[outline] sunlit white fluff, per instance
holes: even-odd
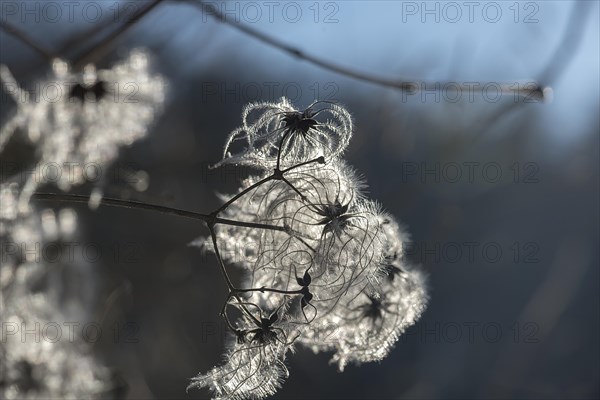
[[[224,147],[223,160],[215,165],[219,166],[225,164],[243,164],[271,169],[276,165],[279,157],[281,167],[288,167],[323,155],[328,160],[340,156],[349,143],[353,128],[352,119],[348,111],[339,105],[324,101],[316,101],[304,110],[298,110],[283,96],[278,102],[250,103],[244,109],[242,115],[242,125],[230,134]],[[242,141],[242,150],[238,151],[234,149],[238,141]]]
[[[379,205],[365,197],[363,181],[339,158],[350,138],[352,126],[349,114],[341,106],[326,105],[333,119],[321,125],[312,119],[299,133],[290,131],[289,118],[313,118],[293,108],[285,98],[278,103],[251,104],[244,109],[242,126],[231,133],[226,144],[224,158],[218,165],[233,163],[247,164],[265,170],[262,174],[250,177],[243,181],[238,193],[246,191],[217,215],[227,219],[254,224],[264,224],[266,228],[219,224],[214,229],[219,254],[224,262],[242,267],[245,275],[240,287],[243,291],[230,298],[225,310],[236,309],[238,318],[230,321],[230,313],[225,313],[228,322],[239,338],[226,354],[224,364],[196,377],[190,387],[209,387],[217,398],[260,398],[273,394],[287,373],[282,359],[287,349],[281,341],[241,340],[239,332],[257,325],[248,317],[248,310],[263,312],[277,310],[285,324],[282,333],[294,328],[294,341],[317,351],[333,351],[332,361],[342,370],[349,363],[361,363],[380,360],[387,355],[406,328],[416,322],[426,306],[428,297],[423,272],[408,265],[402,254],[408,237],[392,217],[383,212]],[[236,140],[246,140],[244,150],[234,155],[228,153]],[[212,241],[206,238],[195,241],[214,251]],[[270,176],[279,167],[284,176]],[[223,203],[237,195],[221,196]]]
[[[406,328],[414,324],[425,309],[428,301],[425,276],[419,269],[409,266],[398,251],[402,246],[406,236],[391,216],[380,215],[381,227],[385,234],[381,257],[378,261],[378,278],[337,298],[337,304],[318,314],[313,324],[314,329],[309,330],[298,340],[316,351],[334,350],[332,362],[337,363],[341,372],[348,363],[359,364],[383,359],[387,355]]]
[[[148,56],[142,51],[134,49],[125,60],[108,69],[98,69],[93,65],[87,65],[82,72],[73,72],[67,62],[57,59],[53,60],[51,75],[36,86],[37,93],[33,96],[20,88],[6,66],[0,66],[0,77],[6,91],[11,94],[17,105],[17,113],[0,129],[0,152],[17,129],[22,129],[30,140],[35,143],[38,154],[37,172],[51,164],[59,168],[60,174],[56,181],[58,188],[65,190],[88,179],[94,182],[105,177],[106,169],[117,156],[120,148],[129,145],[146,135],[150,124],[163,104],[165,92],[165,83],[162,77],[150,74],[148,67]],[[20,204],[21,212],[27,207],[29,198],[39,185],[56,180],[43,173],[30,176],[23,189]]]
[[[3,325],[3,336],[0,342],[0,397],[4,399],[42,399],[55,398],[78,399],[104,395],[110,388],[110,371],[98,363],[92,354],[90,348],[77,333],[71,337],[63,321],[82,320],[86,311],[79,308],[80,302],[70,300],[69,312],[60,305],[61,300],[65,300],[64,282],[55,276],[67,267],[64,263],[50,262],[43,255],[43,246],[52,244],[58,247],[61,240],[71,240],[75,227],[75,211],[63,208],[57,215],[51,208],[39,212],[31,206],[26,213],[18,212],[19,185],[15,183],[2,183],[0,187],[1,210],[0,215],[0,239],[2,243],[2,256],[0,260],[0,313]],[[78,261],[77,268],[79,274],[83,274],[86,268],[85,263]],[[59,325],[62,334],[55,340],[56,331],[51,327]],[[8,325],[18,330],[15,334],[9,333]],[[29,332],[23,337],[24,330]]]
[[[187,389],[208,387],[217,399],[262,399],[275,393],[289,373],[285,363],[286,354],[292,350],[292,344],[297,331],[288,322],[277,320],[267,327],[260,325],[269,319],[269,315],[261,313],[256,314],[253,306],[245,310],[251,315],[244,315],[236,325],[236,336],[232,339],[223,364],[193,378]],[[276,310],[271,316],[278,314]]]

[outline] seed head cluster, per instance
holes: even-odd
[[[405,329],[416,322],[425,308],[428,298],[424,274],[402,257],[407,235],[395,220],[364,194],[365,183],[341,157],[352,136],[353,125],[348,111],[340,105],[317,101],[303,111],[294,108],[284,97],[279,102],[251,104],[244,109],[241,126],[230,135],[225,147],[224,158],[217,165],[232,163],[253,165],[259,173],[244,180],[238,193],[223,197],[224,205],[217,211],[220,217],[242,222],[238,225],[218,224],[211,230],[212,238],[196,242],[215,252],[221,265],[234,264],[246,271],[242,289],[231,284],[223,315],[232,333],[224,363],[194,378],[188,388],[210,388],[215,398],[232,399],[263,398],[274,394],[288,375],[285,359],[299,344],[316,352],[327,351],[334,353],[331,360],[342,371],[347,365],[381,360],[387,355]],[[234,155],[229,152],[235,140],[244,140],[246,146]]]
[[[90,342],[76,329],[67,335],[65,325],[73,321],[88,321],[94,316],[92,296],[97,295],[99,280],[93,267],[78,253],[78,257],[52,257],[43,251],[51,248],[59,254],[66,254],[77,230],[77,215],[74,209],[65,208],[56,213],[53,209],[39,209],[30,200],[37,188],[45,184],[53,184],[65,191],[84,183],[84,168],[89,165],[99,169],[108,167],[117,157],[120,149],[146,136],[149,126],[164,101],[164,79],[157,75],[150,75],[147,54],[140,50],[133,50],[125,60],[108,69],[98,69],[91,63],[81,71],[73,71],[67,62],[57,59],[53,61],[49,77],[35,84],[33,90],[25,90],[19,85],[6,66],[0,66],[0,77],[3,88],[16,103],[16,110],[0,129],[0,152],[3,156],[9,141],[19,134],[36,148],[32,164],[22,167],[26,170],[43,170],[46,165],[74,166],[54,180],[43,174],[31,174],[24,181],[19,174],[6,178],[0,185],[0,319],[2,323],[2,337],[0,341],[0,398],[12,399],[85,398],[105,398],[112,395],[115,389],[112,372],[95,358]]]

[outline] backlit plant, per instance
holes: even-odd
[[[285,359],[297,344],[304,345],[316,352],[333,351],[333,361],[341,371],[349,363],[360,363],[380,360],[387,355],[402,332],[419,318],[427,303],[425,280],[421,271],[408,265],[402,257],[402,247],[407,237],[394,219],[363,194],[364,184],[340,157],[351,139],[353,126],[350,114],[340,105],[317,101],[303,111],[294,109],[286,98],[278,102],[251,104],[244,109],[242,126],[233,131],[226,144],[223,160],[217,164],[238,163],[255,167],[260,173],[245,180],[239,192],[223,199],[224,204],[206,219],[210,232],[210,239],[197,241],[215,253],[229,291],[221,313],[232,333],[224,364],[194,378],[189,388],[209,387],[217,398],[263,398],[274,393],[288,375]],[[227,273],[226,262],[244,268],[246,276],[241,288],[234,284]],[[229,150],[235,140],[245,140],[246,148],[233,156]]]

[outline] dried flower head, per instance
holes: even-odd
[[[47,245],[59,248],[61,242],[71,238],[75,230],[76,214],[72,209],[63,209],[57,215],[51,208],[39,212],[31,206],[25,213],[18,212],[19,186],[15,183],[2,183],[0,187],[1,210],[0,215],[0,239],[2,243],[2,256],[0,260],[0,311],[3,327],[0,345],[0,397],[7,399],[86,398],[100,396],[110,389],[111,372],[96,361],[86,343],[77,335],[65,338],[52,327],[61,328],[61,321],[81,320],[87,311],[82,308],[82,303],[67,294],[66,286],[74,283],[75,279],[63,280],[59,275],[69,267],[63,263],[57,268],[58,259],[52,262],[42,255]],[[77,264],[77,271],[80,276],[86,272],[86,264],[80,260]],[[57,333],[56,340],[52,336]]]
[[[263,398],[274,393],[287,373],[283,359],[294,343],[300,343],[316,351],[334,351],[333,360],[342,371],[349,362],[360,363],[380,360],[387,355],[404,330],[415,323],[425,308],[428,299],[424,274],[406,263],[401,254],[407,236],[394,220],[363,194],[364,184],[340,157],[351,136],[352,125],[350,115],[342,106],[329,104],[315,111],[316,102],[304,111],[295,110],[285,98],[278,103],[251,104],[244,109],[242,126],[231,133],[226,145],[224,158],[218,165],[229,163],[245,163],[265,170],[261,175],[246,178],[237,194],[222,197],[224,205],[212,214],[236,223],[211,225],[211,240],[202,239],[196,242],[214,251],[226,277],[225,262],[238,265],[247,273],[243,288],[238,288],[227,278],[230,292],[223,315],[235,338],[223,365],[193,379],[190,387],[211,389],[215,397],[230,399]],[[241,138],[246,139],[247,147],[234,157],[228,153],[232,143]],[[331,120],[320,123],[317,117],[329,112]],[[260,114],[251,120],[250,113]]]
[[[209,387],[218,398],[231,399],[263,398],[274,394],[289,374],[284,362],[286,353],[293,350],[293,335],[297,334],[293,326],[279,315],[282,311],[282,306],[270,313],[265,313],[258,307],[244,307],[244,313],[234,329],[235,337],[233,337],[223,365],[214,368],[206,374],[200,374],[194,378],[188,388]]]
[[[223,159],[216,166],[227,164],[244,164],[267,169],[288,167],[321,156],[329,160],[340,156],[349,143],[353,128],[351,116],[342,106],[326,101],[316,101],[304,110],[297,110],[285,97],[274,103],[251,103],[244,108],[242,115],[242,125],[230,134],[225,145]],[[236,141],[244,140],[246,147],[238,154],[230,154]]]
[[[68,173],[61,173],[56,183],[60,189],[65,190],[84,181],[86,168],[100,172],[114,161],[121,147],[129,145],[146,135],[150,124],[161,107],[164,100],[165,81],[159,76],[150,74],[148,70],[148,56],[142,50],[133,50],[127,59],[109,69],[97,70],[94,65],[87,65],[82,72],[73,72],[66,61],[55,59],[52,65],[52,74],[46,81],[37,85],[34,98],[21,89],[6,66],[0,66],[0,77],[6,91],[13,97],[18,107],[16,113],[0,130],[0,152],[16,129],[21,129],[36,146],[38,153],[37,170],[51,163],[62,168],[69,166]],[[48,182],[44,174],[29,179],[23,189],[19,208],[23,211],[27,206],[29,198],[38,186]]]

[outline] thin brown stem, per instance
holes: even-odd
[[[317,251],[310,245],[301,237],[298,235],[297,235],[294,237],[298,240],[307,247],[309,247],[307,248],[313,252],[313,253]]]
[[[257,223],[241,221],[237,221],[228,219],[220,218],[215,218],[214,220],[215,224],[220,224],[236,226],[269,230],[285,232],[287,233],[290,232],[289,228],[282,226],[273,225]]]
[[[282,174],[284,174],[297,168],[310,164],[317,162],[321,164],[325,164],[325,157],[321,156],[314,159],[304,162],[301,163],[288,168],[282,171],[281,170]]]
[[[229,289],[230,293],[237,290],[233,284],[227,272],[222,258],[220,254],[215,231],[214,229],[214,225],[209,225],[209,228],[211,236],[216,257],[222,274],[224,278]]]
[[[214,212],[214,215],[217,215],[227,209],[230,205],[249,192],[265,183],[275,179],[275,175],[271,175],[257,182],[246,188],[234,196],[225,203]]]
[[[290,135],[290,131],[286,131],[288,132],[285,132],[281,139],[278,150],[276,166],[275,171],[278,172],[280,171],[280,165],[281,155],[283,144],[288,135],[289,133]]]
[[[140,202],[139,201],[118,199],[106,197],[102,197],[100,204],[103,205],[124,208],[148,210],[170,215],[174,215],[202,221],[208,223],[212,218],[210,215],[184,210],[168,207]],[[89,203],[89,196],[85,195],[68,194],[60,193],[34,193],[31,198],[33,200],[54,201],[80,203]]]
[[[233,295],[238,293],[255,292],[257,291],[262,293],[266,292],[270,292],[284,294],[301,294],[304,292],[301,290],[281,290],[272,288],[262,287],[260,288],[237,289],[230,295],[234,296]]]
[[[281,180],[293,189],[300,197],[303,202],[304,200],[305,202],[306,198],[291,182],[284,177],[282,177]]]
[[[243,293],[256,292],[269,292],[287,295],[304,293],[305,288],[296,290],[285,290],[265,287],[257,288],[247,288],[239,289],[233,283],[228,273],[217,242],[216,225],[220,224],[267,230],[282,231],[293,237],[298,235],[289,227],[250,222],[232,220],[216,216],[240,198],[252,190],[272,180],[280,180],[290,186],[305,201],[305,196],[284,177],[284,173],[308,164],[317,162],[324,163],[323,156],[304,162],[281,171],[277,166],[273,174],[255,183],[234,196],[218,209],[210,214],[206,214],[129,200],[109,198],[105,197],[101,199],[100,204],[117,207],[142,209],[199,220],[206,224],[210,232],[213,247],[219,268],[228,289],[228,295],[221,312],[226,321],[228,328],[237,333],[238,329],[231,323],[227,314],[227,307],[232,298],[236,299],[236,304],[247,317],[254,321],[260,327],[261,323],[249,310],[246,303],[239,295]],[[89,196],[82,195],[51,193],[35,193],[31,198],[35,200],[42,200],[61,201],[81,203],[89,203]],[[314,251],[305,241],[298,237],[308,248]]]
[[[100,203],[102,205],[124,208],[148,210],[202,221],[207,224],[219,224],[261,229],[278,231],[289,232],[288,228],[280,226],[232,220],[216,217],[212,214],[206,214],[146,203],[132,200],[127,200],[103,197]],[[79,203],[89,203],[89,197],[85,195],[81,195],[57,193],[36,193],[32,195],[31,199],[35,200],[68,202]]]
[[[289,184],[293,189],[293,187],[284,177],[283,179],[283,174],[290,171],[295,169],[315,162],[324,163],[325,161],[323,156],[310,160],[288,168],[284,170],[280,170],[278,165],[273,174],[266,177],[244,189],[238,193],[226,202],[214,212],[211,214],[216,216],[227,209],[233,203],[251,191],[272,180],[282,180]],[[281,150],[281,147],[278,156],[278,164]],[[305,197],[302,194],[299,195],[303,198]]]

